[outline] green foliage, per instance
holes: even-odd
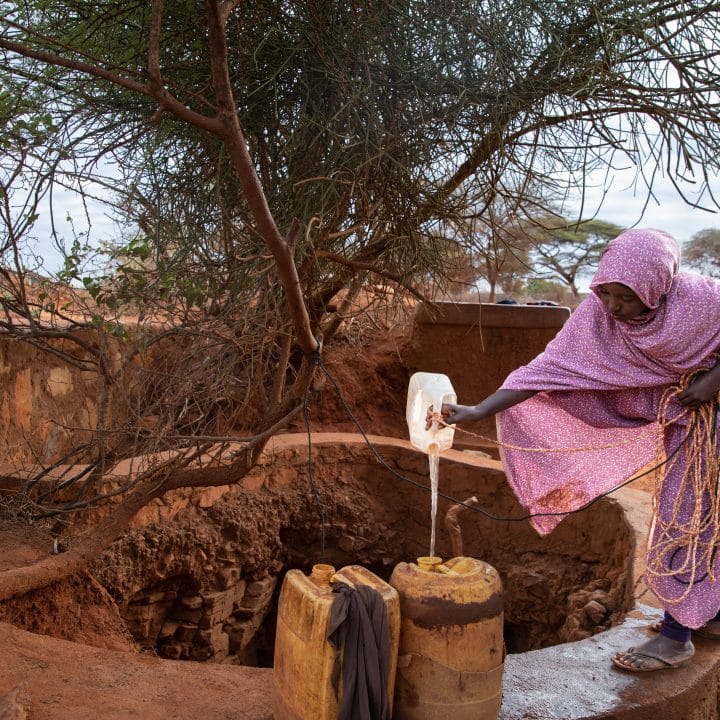
[[[83,241],[82,236],[74,238],[68,252],[65,254],[63,267],[58,271],[57,276],[58,281],[64,284],[71,285],[75,285],[79,282],[85,283],[83,276],[83,268],[95,251],[92,247]]]
[[[573,307],[577,305],[580,300],[579,296],[574,294],[568,290],[568,286],[563,283],[542,278],[533,277],[527,279],[525,285],[521,290],[521,294],[527,297],[526,302],[535,301],[550,301],[562,305]]]
[[[55,129],[52,117],[49,113],[34,116],[32,106],[23,102],[16,102],[17,98],[13,97],[10,93],[0,90],[0,126],[2,130],[0,134],[0,148],[6,152],[19,148],[24,148],[43,145],[48,142],[50,135]]]
[[[549,297],[565,291],[563,284],[558,282],[537,277],[527,279],[525,287],[528,294],[539,297]]]

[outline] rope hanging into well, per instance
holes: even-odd
[[[657,432],[653,424],[649,424],[644,430],[629,439],[601,445],[592,445],[576,447],[524,447],[511,444],[461,428],[455,427],[455,431],[467,434],[501,448],[533,453],[568,453],[597,451],[620,447],[637,443],[645,437]],[[433,421],[437,421],[439,426],[446,427],[454,427],[448,424],[436,413],[431,413],[430,416]],[[683,412],[669,422],[675,422],[687,413]]]
[[[720,490],[719,486],[720,458],[718,454],[716,416],[720,394],[712,403],[706,403],[697,409],[683,409],[676,417],[668,418],[671,401],[688,387],[695,375],[710,368],[697,368],[682,376],[678,383],[667,388],[661,399],[656,422],[650,423],[646,432],[656,432],[656,461],[653,467],[620,483],[619,488],[662,467],[664,472],[657,482],[653,500],[655,537],[646,572],[646,579],[672,577],[687,588],[681,597],[665,598],[656,588],[652,589],[660,600],[670,605],[682,602],[695,584],[709,578],[713,582],[717,576],[714,566],[715,553],[720,540]],[[520,448],[459,428],[454,428],[501,447],[531,452],[578,452],[613,448],[639,441],[646,433],[638,433],[631,439],[605,445],[570,448]],[[678,494],[673,499],[671,511],[664,519],[659,517],[658,511],[665,480],[684,456],[686,460]],[[430,489],[399,473],[384,461],[368,438],[344,399],[337,382],[319,359],[318,363],[333,385],[344,407],[378,460],[391,474],[424,490]],[[597,498],[574,511],[557,513],[549,512],[528,514],[520,517],[498,517],[474,505],[468,505],[439,491],[439,497],[482,514],[492,520],[511,522],[523,522],[535,517],[547,517],[571,514],[585,509],[594,503]],[[689,421],[676,448],[666,453],[665,436],[668,428],[687,415]],[[687,497],[692,504],[689,521],[681,521],[680,517],[688,509],[682,506]],[[443,425],[447,425],[439,414],[431,413],[430,417]],[[674,559],[682,553],[679,561]]]

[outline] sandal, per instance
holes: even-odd
[[[694,654],[694,650],[687,656],[680,657],[674,660],[664,658],[657,654],[645,651],[638,651],[630,647],[627,651],[615,654],[611,659],[614,664],[620,669],[631,672],[651,672],[666,669],[674,669],[681,668],[688,665]],[[631,657],[639,661],[639,665],[628,663],[626,659]]]

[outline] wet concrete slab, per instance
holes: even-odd
[[[670,720],[713,720],[718,717],[718,678],[720,667],[720,642],[695,640],[696,654],[692,663],[684,668],[648,673],[628,673],[613,667],[610,657],[615,653],[640,644],[653,635],[648,626],[663,615],[657,608],[643,606],[620,626],[587,639],[508,657],[505,664],[504,691],[499,720]]]

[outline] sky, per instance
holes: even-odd
[[[74,237],[81,234],[93,246],[100,246],[103,241],[117,238],[119,232],[108,212],[108,208],[98,201],[88,199],[84,202],[78,193],[57,186],[53,191],[53,205],[56,232],[66,248],[70,248]],[[32,245],[35,252],[42,261],[44,269],[49,273],[55,273],[63,267],[63,257],[52,239],[52,227],[49,204],[46,197],[38,206],[38,218],[30,234],[33,238]],[[68,221],[68,216],[72,217],[72,222]]]
[[[639,189],[634,190],[632,184],[635,170],[617,171],[610,182],[608,191],[597,214],[597,218],[625,227],[653,228],[662,230],[674,236],[680,243],[684,243],[701,230],[711,228],[720,228],[720,212],[713,213],[693,207],[685,202],[668,178],[659,176],[655,178],[653,188],[654,194],[645,207],[646,193]],[[589,177],[585,216],[595,210],[602,199],[601,179],[599,174],[597,178]],[[680,186],[688,198],[705,207],[712,206],[707,198],[698,198],[696,188],[688,182]],[[720,199],[720,177],[714,177],[709,184],[714,196]],[[579,209],[579,203],[574,203],[574,209]]]
[[[632,190],[633,171],[617,171],[609,184],[608,191],[597,214],[598,218],[625,227],[653,227],[669,232],[682,243],[701,230],[715,227],[720,228],[720,213],[713,213],[694,208],[684,202],[667,178],[657,177],[654,184],[654,196],[643,211],[646,195],[640,190]],[[87,232],[88,228],[82,203],[78,195],[69,191],[57,191],[54,198],[56,214],[56,227],[68,246],[73,239],[73,226],[76,232]],[[36,250],[43,259],[45,269],[54,273],[63,265],[61,256],[50,240],[49,210],[43,206],[33,234],[38,238]],[[99,203],[90,202],[88,208],[91,221],[90,240],[95,244],[113,238],[118,232],[106,208]],[[595,178],[589,177],[584,218],[593,213],[602,198],[601,186],[605,175]],[[567,217],[580,212],[579,198],[575,203],[570,202],[564,210]],[[720,199],[720,176],[711,181],[711,189]],[[688,196],[698,201],[693,186],[688,184],[683,187]],[[65,218],[68,213],[74,218],[72,226]]]
[[[647,191],[640,188],[633,189],[634,170],[618,171],[606,186],[608,191],[603,200],[602,185],[603,174],[596,182],[590,178],[583,218],[594,212],[602,200],[602,205],[597,214],[597,218],[624,227],[651,228],[663,230],[677,239],[682,245],[701,230],[720,227],[720,212],[711,212],[694,207],[686,202],[667,177],[657,176],[653,182],[653,197],[646,203]],[[699,198],[695,186],[687,183],[680,186],[687,199],[704,207],[712,205],[705,198]],[[588,292],[592,273],[577,278],[578,289],[582,292]],[[709,183],[710,188],[716,198],[720,198],[720,177],[714,176]],[[579,215],[579,203],[571,206]],[[566,209],[566,217],[574,215]],[[694,272],[691,268],[683,268],[687,271]]]

